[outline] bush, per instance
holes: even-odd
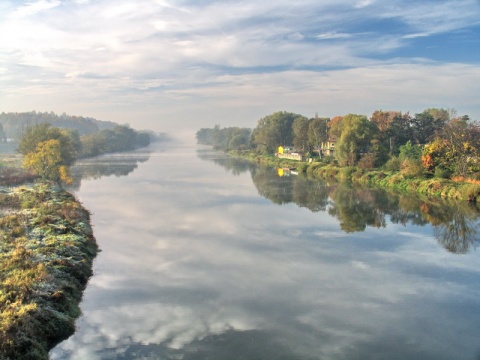
[[[306,163],[301,163],[298,167],[297,165],[297,170],[299,173],[303,173],[307,172],[307,170],[309,167],[310,166]]]
[[[435,167],[434,176],[438,178],[447,179],[449,179],[450,178],[452,174],[450,170],[440,165]]]
[[[391,171],[396,171],[394,172],[400,171],[401,167],[401,160],[397,157],[391,157],[386,163],[384,166],[386,170]]]
[[[340,169],[340,178],[342,179],[346,179],[348,180],[352,178],[352,176],[357,169],[354,167],[345,167]]]
[[[401,167],[401,174],[402,174],[408,177],[423,177],[425,174],[425,170],[423,166],[422,165],[421,161],[413,159],[406,159],[402,162]]]
[[[467,186],[464,192],[466,200],[470,202],[476,202],[478,198],[479,196],[480,198],[480,185],[472,184],[471,184]]]
[[[358,167],[362,169],[373,169],[375,168],[375,164],[376,158],[375,154],[369,153],[363,155],[358,163]]]

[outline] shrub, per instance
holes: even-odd
[[[440,165],[438,166],[436,166],[435,169],[434,173],[435,177],[444,179],[448,179],[450,178],[452,174],[450,170]]]
[[[425,170],[423,166],[422,165],[421,161],[413,159],[406,159],[402,162],[401,167],[401,174],[402,174],[409,177],[421,177],[425,175]]]
[[[400,171],[401,167],[401,160],[397,157],[391,157],[386,163],[384,166],[386,170],[391,171]]]
[[[375,164],[376,158],[375,154],[371,153],[367,153],[362,156],[358,163],[358,167],[362,169],[371,169],[375,168]]]
[[[303,173],[307,172],[307,169],[309,169],[309,165],[306,163],[301,163],[298,167],[297,165],[297,170],[299,173]],[[311,164],[310,166],[312,166]]]
[[[469,202],[476,202],[478,197],[480,196],[480,185],[472,184],[471,184],[467,186],[464,193],[466,198]]]

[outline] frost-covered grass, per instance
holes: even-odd
[[[59,188],[44,184],[12,188],[0,188],[0,359],[48,359],[48,352],[53,346],[73,333],[75,319],[80,315],[79,304],[83,290],[92,272],[92,262],[97,252],[97,247],[89,221],[89,214],[73,196]]]

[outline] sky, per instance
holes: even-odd
[[[203,127],[223,126],[255,127],[259,119],[277,111],[289,111],[309,117],[330,117],[352,113],[370,116],[376,110],[395,110],[414,114],[429,108],[453,109],[480,121],[480,0],[247,0],[243,1],[185,0],[60,0],[15,1],[1,0],[0,8],[0,112],[50,111],[131,124],[133,128],[175,133],[193,133]]]

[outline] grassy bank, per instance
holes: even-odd
[[[332,178],[342,181],[352,181],[384,188],[392,189],[403,192],[418,193],[426,195],[467,201],[480,203],[480,182],[470,182],[466,179],[460,179],[456,181],[433,177],[427,174],[420,177],[407,174],[400,172],[388,171],[379,169],[369,170],[362,169],[355,167],[339,167],[332,164],[327,164],[319,162],[301,162],[284,159],[280,159],[272,155],[259,155],[252,152],[243,151],[245,152],[230,152],[232,156],[239,157],[263,166],[268,166],[290,168],[295,168],[298,172],[314,178]]]
[[[97,252],[97,247],[89,221],[89,214],[73,196],[57,187],[46,185],[14,187],[0,187],[0,332],[0,359],[48,359],[48,351],[59,342],[74,333],[74,322],[80,313],[78,305],[81,299],[83,289],[92,273],[92,262]]]

